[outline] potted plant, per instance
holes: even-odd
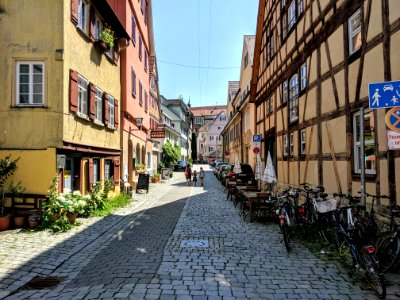
[[[98,43],[99,41],[99,45],[104,49],[102,50],[108,50],[114,46],[114,41],[115,37],[114,32],[108,25],[104,25],[104,26],[99,36]]]
[[[138,163],[136,166],[136,169],[138,173],[144,173],[145,171],[145,165],[143,164]]]
[[[8,178],[13,175],[17,168],[17,161],[20,159],[12,160],[10,154],[3,159],[0,159],[0,231],[6,230],[9,228],[10,222],[10,216],[4,212],[4,201],[5,185],[6,183]]]

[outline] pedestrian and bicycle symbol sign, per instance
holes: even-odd
[[[388,111],[385,118],[386,124],[390,129],[396,132],[400,132],[400,107],[396,107],[398,108],[393,108]]]
[[[400,81],[390,81],[392,82],[371,83],[368,88],[369,90],[369,107],[372,109],[384,108],[395,107],[400,107]]]

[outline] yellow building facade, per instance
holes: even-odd
[[[240,79],[233,97],[229,95],[228,100],[227,107],[228,123],[223,132],[222,132],[224,144],[224,161],[234,163],[238,160],[242,163],[251,165],[255,170],[256,159],[256,155],[253,151],[254,147],[253,136],[255,133],[255,108],[254,104],[249,102],[250,97],[250,88],[252,73],[255,35],[246,35],[243,39]],[[259,154],[264,157],[263,153]],[[229,89],[232,90],[232,85]]]
[[[1,2],[0,26],[8,30],[0,30],[0,87],[3,92],[2,103],[0,110],[0,154],[2,158],[11,153],[13,158],[20,157],[14,181],[20,181],[26,192],[33,193],[46,194],[51,180],[55,175],[59,176],[60,190],[79,190],[83,193],[90,191],[94,183],[112,178],[117,188],[119,184],[120,137],[119,126],[120,117],[118,100],[121,94],[120,83],[119,50],[129,37],[110,7],[101,1],[74,0],[70,1],[55,1],[49,0],[31,1],[7,0]],[[108,26],[113,32],[114,45],[104,45],[101,41],[101,32]]]

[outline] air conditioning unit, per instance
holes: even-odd
[[[66,163],[66,155],[57,155],[57,169],[65,169]]]

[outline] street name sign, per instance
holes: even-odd
[[[369,84],[368,88],[369,92],[369,107],[372,109],[384,108],[395,107],[400,107],[400,81],[390,81],[392,82],[387,82],[373,83]]]

